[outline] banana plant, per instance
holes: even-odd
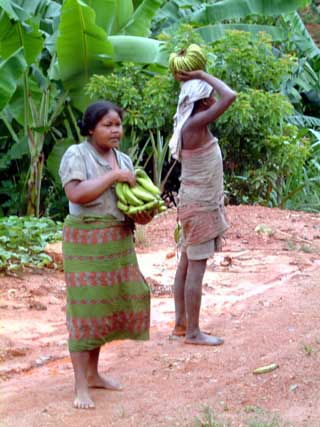
[[[46,36],[52,35],[55,27],[53,21],[57,18],[60,6],[57,2],[46,0],[36,0],[32,2],[26,0],[0,1],[0,53],[1,63],[0,67],[2,96],[0,103],[0,117],[5,125],[13,142],[4,160],[4,166],[8,161],[20,159],[25,153],[29,154],[30,163],[28,175],[27,204],[27,214],[40,216],[40,193],[43,170],[44,158],[43,150],[46,137],[56,117],[61,111],[67,94],[60,95],[43,72],[40,63],[45,44],[44,40]]]
[[[86,2],[78,0],[66,0],[62,7],[59,28],[59,35],[57,39],[57,53],[59,68],[59,72],[65,88],[69,91],[76,106],[82,111],[89,100],[84,97],[83,86],[93,74],[104,74],[110,72],[117,62],[131,62],[148,64],[161,63],[166,66],[166,61],[161,55],[161,41],[145,37],[148,33],[152,17],[162,4],[164,0],[144,0],[134,9],[132,0],[123,0],[119,1],[109,0],[107,8],[105,0],[86,0]]]
[[[165,141],[159,130],[156,131],[156,139],[154,136],[153,132],[149,129],[150,140],[151,140],[153,163],[153,181],[161,190],[163,192],[165,184],[170,174],[167,174],[164,180],[162,180],[162,174],[165,161],[167,156],[169,152],[169,138]]]
[[[181,22],[188,23],[196,23],[198,32],[207,43],[211,43],[224,36],[225,31],[229,29],[235,29],[249,31],[255,33],[262,31],[269,33],[275,41],[283,40],[285,36],[283,29],[270,25],[241,24],[241,20],[249,16],[271,16],[275,17],[295,11],[299,8],[305,6],[310,0],[284,0],[280,2],[277,0],[225,0],[214,2],[195,0],[170,0],[159,10],[154,19],[155,32],[165,32],[171,34],[175,32],[177,27]]]

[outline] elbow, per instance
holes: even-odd
[[[79,196],[71,195],[72,196],[68,196],[68,200],[73,203],[76,204],[80,204],[85,203],[81,200],[83,199]]]
[[[237,93],[235,91],[231,91],[229,95],[229,99],[230,105],[235,101],[237,97]]]

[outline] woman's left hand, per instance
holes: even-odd
[[[202,79],[204,74],[203,70],[195,70],[193,71],[181,71],[175,74],[174,77],[176,80],[184,82],[189,80],[196,79]]]
[[[156,212],[154,210],[152,211],[146,212],[142,212],[131,215],[126,215],[130,218],[136,223],[143,225],[144,225],[150,222],[153,218]]]

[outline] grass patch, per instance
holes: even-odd
[[[279,415],[275,414],[271,414],[259,408],[260,409],[255,411],[256,413],[253,417],[246,421],[246,422],[245,426],[250,427],[291,427],[290,424],[286,423],[282,421]]]
[[[203,410],[200,416],[196,418],[194,422],[193,427],[229,427],[230,423],[225,421],[219,420],[216,416],[211,408],[207,406]]]
[[[191,427],[239,427],[240,424],[243,427],[295,427],[290,423],[286,422],[282,420],[280,416],[277,414],[266,411],[259,407],[255,406],[247,405],[244,410],[247,415],[245,420],[234,419],[226,420],[219,416],[217,416],[211,408],[207,406],[202,410],[201,414],[197,417]]]

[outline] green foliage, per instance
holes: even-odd
[[[297,63],[295,59],[285,55],[278,57],[274,55],[269,37],[261,33],[258,38],[249,33],[230,31],[224,39],[218,41],[212,48],[213,60],[209,64],[209,71],[229,84],[238,91],[237,101],[216,121],[214,132],[218,134],[225,157],[226,189],[231,203],[258,203],[270,206],[288,207],[290,200],[295,199],[295,207],[303,194],[308,176],[308,189],[315,193],[317,182],[310,173],[309,162],[313,157],[310,138],[296,126],[287,123],[294,112],[294,108],[287,98],[279,92],[282,84],[288,77]]]
[[[251,89],[244,93],[239,93],[236,101],[231,108],[224,113],[219,119],[217,123],[217,129],[220,136],[220,140],[224,150],[227,154],[226,159],[226,168],[231,172],[237,174],[242,174],[245,170],[262,167],[268,161],[272,162],[268,165],[272,168],[281,161],[278,159],[283,157],[282,151],[286,152],[290,150],[290,141],[286,134],[290,129],[297,128],[285,125],[285,118],[292,113],[293,109],[289,102],[280,94],[274,94],[258,90]],[[282,136],[286,141],[285,146],[280,142],[276,143],[275,141]],[[281,154],[277,152],[281,148]]]
[[[176,99],[178,92],[178,85],[168,73],[164,74],[158,74],[150,73],[141,66],[129,63],[122,66],[117,72],[113,72],[105,76],[101,75],[94,75],[86,86],[85,89],[86,94],[93,100],[102,98],[107,99],[117,104],[125,110],[124,126],[135,127],[142,131],[146,131],[149,129],[155,129],[169,125],[172,126],[172,117],[175,111],[176,105]]]
[[[61,240],[62,234],[62,224],[47,218],[24,217],[10,216],[5,218],[0,218],[0,271],[8,273],[20,270],[27,267],[32,268],[42,268],[53,264],[51,257],[44,252],[46,245],[50,242]]]
[[[299,12],[305,24],[320,24],[320,11],[317,4],[315,0],[312,0],[309,7],[304,8],[301,10]]]
[[[226,33],[226,37],[216,42],[212,48],[212,52],[216,57],[208,70],[211,73],[225,81],[234,89],[238,91],[243,91],[249,88],[253,88],[268,91],[278,91],[283,80],[290,72],[293,66],[294,58],[284,55],[279,58],[275,56],[272,48],[271,37],[264,33],[260,33],[257,37],[248,32],[232,30]]]
[[[183,49],[187,48],[190,44],[194,43],[200,45],[204,50],[208,49],[208,46],[204,42],[203,38],[197,33],[192,25],[188,24],[182,23],[176,30],[173,34],[169,35],[165,33],[161,33],[158,35],[158,39],[165,42],[164,50],[169,54],[173,52],[178,52]]]

